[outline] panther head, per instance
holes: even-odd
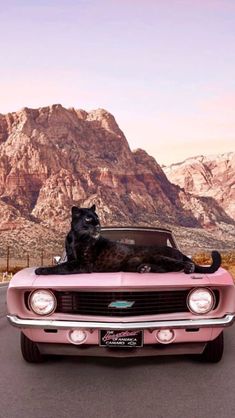
[[[72,208],[72,214],[71,229],[78,234],[83,235],[90,236],[95,239],[99,238],[100,234],[100,224],[98,216],[96,213],[96,206],[92,204],[91,208],[81,208],[74,206]]]

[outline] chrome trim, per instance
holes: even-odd
[[[53,329],[74,329],[78,328],[114,330],[149,329],[162,329],[167,328],[180,329],[212,327],[226,327],[232,325],[235,318],[235,314],[228,314],[221,318],[203,319],[197,319],[158,321],[129,322],[104,322],[82,321],[71,321],[47,319],[24,319],[20,318],[16,315],[7,315],[8,320],[13,326],[21,328],[30,328]]]

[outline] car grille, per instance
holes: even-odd
[[[186,290],[164,291],[141,291],[129,292],[131,291],[117,292],[56,292],[57,302],[57,308],[56,312],[86,315],[113,316],[123,317],[127,316],[144,315],[164,314],[182,312],[188,312],[189,310],[186,302],[188,293],[190,292],[190,289]],[[135,302],[131,307],[124,308],[117,307],[117,308],[109,306],[111,302],[115,302],[118,301],[122,301]]]

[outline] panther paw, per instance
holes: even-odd
[[[38,275],[45,275],[49,274],[47,272],[47,268],[39,267],[41,268],[36,268],[35,270],[35,274]]]
[[[195,269],[195,265],[192,263],[191,262],[187,262],[184,267],[184,273],[189,274],[194,273]]]
[[[140,273],[149,273],[151,270],[151,266],[150,266],[146,264],[142,264],[138,267],[137,271]]]

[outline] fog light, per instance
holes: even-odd
[[[157,332],[155,336],[158,342],[164,344],[168,344],[174,341],[175,337],[175,334],[173,330],[169,329],[164,329],[157,331]]]
[[[70,341],[74,344],[81,344],[85,342],[88,336],[88,333],[85,331],[81,329],[77,329],[69,332],[69,337]]]

